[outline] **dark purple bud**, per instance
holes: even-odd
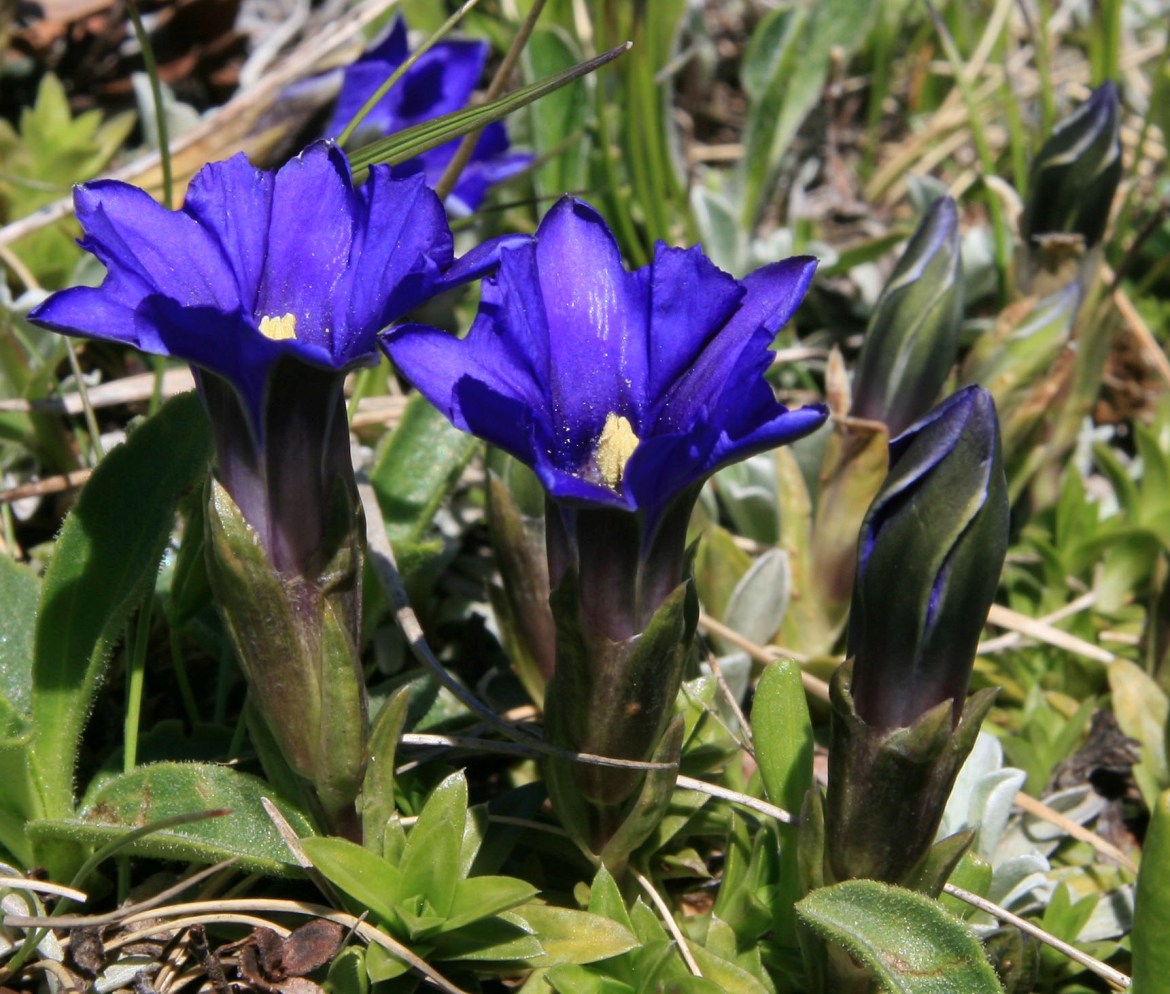
[[[964,298],[962,279],[957,207],[951,197],[941,197],[927,209],[880,297],[872,315],[854,377],[851,416],[884,422],[892,435],[901,432],[931,408],[957,356]]]
[[[951,699],[954,721],[961,713],[979,638],[996,591],[1007,545],[1009,510],[996,413],[990,394],[978,386],[958,392],[890,443],[890,473],[867,513],[861,531],[849,633],[849,655],[853,657],[852,695],[857,713],[867,724],[882,728],[907,726],[938,704]]]
[[[1075,234],[1084,239],[1084,248],[1091,248],[1102,240],[1122,171],[1120,136],[1120,102],[1115,83],[1106,81],[1092,93],[1088,101],[1058,124],[1033,161],[1020,233],[1027,245],[1046,235]]]

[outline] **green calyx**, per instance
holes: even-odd
[[[851,692],[852,661],[839,668],[831,683],[832,716],[828,791],[826,800],[824,877],[826,883],[863,878],[910,886],[916,883],[929,892],[944,881],[922,873],[954,781],[974,742],[995,697],[995,689],[982,690],[968,698],[957,723],[953,722],[953,706],[950,699],[937,704],[907,727],[879,728],[869,725],[857,714]]]
[[[206,521],[206,549],[209,575],[218,606],[248,683],[249,692],[289,767],[310,783],[327,821],[336,828],[352,822],[353,803],[363,782],[368,731],[365,689],[358,652],[360,625],[360,581],[364,539],[359,508],[336,497],[331,503],[330,528],[332,554],[316,577],[282,575],[273,568],[259,540],[226,490],[214,479],[209,484]]]

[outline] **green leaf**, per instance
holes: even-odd
[[[1170,932],[1170,790],[1158,798],[1145,839],[1137,886],[1135,912],[1132,935],[1132,979],[1131,994],[1163,994],[1170,971],[1170,944],[1166,941]]]
[[[753,888],[749,880],[752,868],[752,838],[746,822],[733,810],[728,817],[729,825],[727,838],[724,847],[724,870],[716,900],[712,908],[713,920],[720,919],[739,931],[753,915],[751,900]]]
[[[34,854],[28,842],[25,832],[26,823],[37,811],[36,787],[29,767],[29,748],[33,735],[32,724],[5,698],[0,695],[0,782],[3,786],[0,790],[0,845],[25,866],[31,867],[34,862]]]
[[[33,571],[5,556],[0,556],[0,604],[4,604],[0,616],[0,693],[19,713],[28,714],[31,702],[35,623],[40,592],[40,581]]]
[[[152,822],[218,808],[231,813],[169,828],[143,837],[129,845],[130,853],[168,859],[211,863],[236,856],[246,870],[281,875],[296,875],[300,872],[293,857],[263,807],[261,797],[273,800],[295,831],[306,835],[312,830],[304,815],[274,796],[272,786],[257,778],[220,765],[169,762],[144,766],[102,784],[92,795],[87,797],[77,817],[33,822],[28,831],[35,840],[67,840],[90,846],[103,844]]]
[[[541,941],[514,912],[505,912],[495,917],[480,920],[453,932],[442,933],[433,937],[433,958],[437,960],[460,960],[482,962],[531,961],[542,957],[543,949]]]
[[[580,189],[586,185],[585,165],[589,146],[584,136],[587,97],[584,80],[570,85],[531,104],[533,147],[539,161],[550,155],[533,173],[538,196],[555,197],[567,190]],[[539,78],[550,75],[573,65],[580,57],[573,40],[558,26],[535,30],[523,52],[533,77]]]
[[[532,965],[548,967],[571,963],[582,964],[608,959],[636,948],[640,941],[631,931],[611,918],[589,912],[538,904],[529,904],[515,909],[512,913],[524,920],[541,942],[545,955]]]
[[[348,946],[339,953],[330,966],[325,986],[330,994],[369,994],[369,977],[366,967],[365,951],[360,946]]]
[[[788,604],[791,581],[791,567],[786,553],[782,549],[772,548],[761,554],[737,583],[728,600],[723,620],[726,625],[750,641],[760,645],[767,645],[775,636],[782,625]]]
[[[633,926],[627,909],[616,882],[606,867],[602,864],[592,882],[588,909],[590,913],[612,920],[627,930],[632,932]]]
[[[547,78],[514,91],[492,102],[447,114],[399,131],[390,136],[355,151],[349,157],[355,175],[376,163],[399,164],[456,138],[473,132],[597,69],[627,51],[627,46],[621,46]]]
[[[369,757],[358,802],[362,820],[365,846],[379,856],[386,856],[386,834],[388,823],[395,813],[394,798],[394,774],[396,746],[404,725],[410,700],[410,687],[400,688],[385,702],[374,723],[369,740]]]
[[[18,135],[7,121],[0,120],[0,212],[7,222],[33,214],[36,210],[67,194],[72,185],[92,178],[104,170],[134,127],[135,115],[131,112],[118,114],[103,122],[101,111],[90,110],[73,117],[64,85],[51,73],[42,77],[34,105],[22,107]],[[74,223],[44,226],[16,242],[17,255],[47,288],[64,285],[79,254],[73,242]]]
[[[691,951],[703,977],[710,981],[726,994],[771,994],[768,987],[758,979],[739,966],[717,955],[710,950],[698,944],[692,944]]]
[[[404,900],[417,895],[425,898],[438,916],[445,918],[450,914],[461,877],[460,858],[467,807],[467,783],[463,772],[456,772],[445,779],[432,791],[409,834],[405,851],[400,865],[401,875],[400,893]]]
[[[173,398],[106,456],[95,470],[65,522],[44,580],[36,633],[32,710],[36,734],[33,751],[46,817],[66,818],[73,810],[73,776],[82,730],[105,672],[110,653],[127,620],[144,595],[153,588],[162,550],[173,528],[175,511],[181,498],[204,480],[212,447],[207,421],[195,393]]]
[[[752,706],[751,721],[757,761],[767,796],[772,803],[795,815],[799,813],[805,794],[813,783],[813,731],[799,665],[789,659],[780,659],[765,668],[758,685]]]
[[[632,988],[627,984],[619,980],[583,966],[570,964],[550,969],[547,979],[559,994],[632,994]]]
[[[524,881],[505,876],[479,876],[460,881],[446,921],[442,931],[452,931],[470,923],[518,906],[531,899],[538,892],[536,888]]]
[[[694,578],[700,600],[711,615],[718,618],[724,618],[734,592],[741,580],[751,569],[753,561],[750,555],[738,545],[730,532],[715,523],[705,528],[697,552],[694,565]]]
[[[301,844],[312,863],[331,882],[388,925],[393,926],[400,921],[395,907],[401,896],[401,876],[399,869],[373,853],[350,841],[333,837],[309,837],[301,839]]]
[[[1170,784],[1165,741],[1165,731],[1170,713],[1170,704],[1164,691],[1137,664],[1119,658],[1109,665],[1107,672],[1112,696],[1114,713],[1123,732],[1141,743],[1141,760],[1134,768],[1134,776],[1146,803],[1152,808],[1157,802],[1160,792]]]
[[[808,113],[820,100],[833,49],[839,47],[849,54],[864,38],[875,6],[866,0],[821,0],[816,4],[784,7],[767,16],[755,30],[744,58],[743,77],[749,103],[746,133],[744,223],[751,226],[760,208],[770,174]]]
[[[851,880],[813,891],[796,905],[798,918],[819,937],[842,946],[857,963],[862,964],[883,987],[894,994],[1002,994],[1002,989],[978,942],[962,923],[943,912],[937,903],[917,893],[868,880]]]
[[[370,980],[376,983],[396,978],[405,974],[410,970],[409,965],[396,957],[388,950],[382,946],[372,942],[367,948],[365,957],[366,965]]]

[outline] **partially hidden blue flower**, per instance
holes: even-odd
[[[82,242],[109,270],[101,287],[77,287],[58,292],[31,313],[31,320],[56,331],[129,344],[145,352],[183,359],[201,369],[200,384],[215,427],[219,476],[280,567],[297,565],[304,512],[283,531],[280,510],[264,504],[294,501],[300,513],[314,505],[302,469],[327,486],[332,475],[320,435],[338,415],[342,377],[349,369],[378,363],[375,334],[439,292],[481,274],[495,248],[490,243],[456,262],[444,209],[420,176],[396,181],[385,167],[373,167],[367,184],[355,189],[344,154],[331,143],[317,142],[276,172],[257,169],[242,155],[204,167],[191,181],[182,210],[168,211],[137,187],[114,181],[98,181],[75,188],[75,206],[84,234]]]
[[[434,44],[397,82],[363,120],[357,131],[358,142],[376,139],[466,107],[481,78],[489,52],[488,42],[448,39]],[[382,84],[409,56],[406,21],[399,15],[385,39],[367,51],[344,71],[341,90],[324,133],[336,138]],[[496,121],[486,125],[446,204],[457,214],[475,213],[491,187],[525,170],[535,158],[532,154],[511,152],[504,123]],[[462,139],[456,139],[391,168],[395,177],[423,173],[429,186],[436,186]]]

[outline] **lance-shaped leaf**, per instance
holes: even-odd
[[[980,339],[967,356],[960,375],[962,384],[978,384],[991,392],[999,416],[1006,462],[1010,466],[1031,435],[1033,429],[1052,405],[1056,392],[1067,387],[1067,376],[1057,374],[1069,371],[1062,357],[1070,341],[1082,294],[1078,283],[1072,282],[1041,300],[1027,299],[1012,305],[1002,313],[994,330]]]
[[[960,921],[949,916],[934,902],[911,892],[868,881],[852,881],[814,891],[796,906],[801,921],[819,937],[843,947],[855,963],[863,965],[884,991],[900,994],[946,994],[960,990],[966,994],[1002,994],[1001,987],[977,940]]]
[[[854,378],[852,416],[885,423],[892,434],[899,434],[931,407],[956,357],[963,304],[958,211],[951,197],[941,197],[928,208],[885,287],[872,314]]]

